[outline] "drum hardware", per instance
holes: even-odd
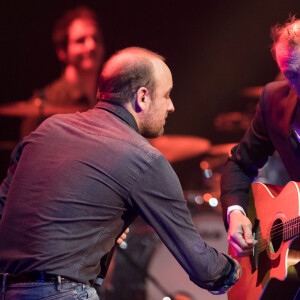
[[[101,292],[101,299],[108,300],[125,300],[129,299],[134,300],[146,300],[147,298],[145,291],[145,281],[150,282],[161,295],[161,299],[166,300],[196,300],[186,291],[182,290],[178,291],[174,294],[172,294],[160,284],[156,277],[146,270],[155,249],[161,242],[159,238],[151,227],[148,225],[139,217],[131,227],[129,234],[127,236],[127,247],[117,247],[116,250],[112,265],[108,272],[108,277],[104,282],[104,288]],[[107,279],[110,281],[107,288],[105,285]],[[122,288],[118,289],[121,284]]]
[[[214,128],[219,132],[223,133],[240,134],[247,130],[250,126],[252,120],[256,112],[260,96],[263,90],[263,86],[255,86],[251,87],[248,87],[241,90],[239,97],[244,101],[239,101],[239,105],[236,111],[232,111],[220,113],[214,118]]]
[[[150,280],[161,293],[166,296],[162,299],[169,300],[176,300],[158,281],[157,279],[150,274],[149,273],[148,271],[143,268],[136,262],[134,260],[129,253],[126,252],[125,249],[124,249],[120,247],[118,252],[125,257],[128,262],[129,262],[131,266],[143,274],[144,278]]]

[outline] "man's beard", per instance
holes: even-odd
[[[160,129],[153,127],[147,126],[143,126],[140,130],[141,135],[146,138],[156,138],[160,136],[164,133],[164,129],[163,125]]]

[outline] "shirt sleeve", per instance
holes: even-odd
[[[273,154],[275,150],[273,145],[269,138],[265,124],[264,117],[264,91],[263,91],[260,103],[254,118],[249,129],[245,133],[239,144],[234,147],[231,151],[231,155],[226,164],[223,170],[221,180],[221,200],[225,227],[228,228],[227,217],[227,210],[229,206],[239,205],[247,212],[247,206],[249,189],[251,184],[258,173],[258,169],[262,167],[267,161],[269,156]]]
[[[22,149],[21,145],[22,141],[15,147],[11,155],[10,162],[6,177],[3,181],[0,187],[0,220],[1,220],[8,191],[15,171],[21,155]]]
[[[152,226],[158,235],[173,255],[189,275],[191,280],[201,287],[210,290],[214,290],[224,279],[225,273],[227,273],[230,266],[226,258],[216,250],[205,243],[200,236],[194,225],[177,176],[171,166],[163,156],[159,156],[150,163],[146,170],[144,170],[132,188],[130,199],[131,204],[149,225]]]
[[[235,210],[240,210],[245,216],[246,214],[244,210],[241,206],[237,205],[231,205],[233,206],[229,206],[227,210],[227,221],[228,223],[230,213]]]

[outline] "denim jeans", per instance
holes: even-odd
[[[0,285],[0,289],[1,293],[0,300],[42,300],[54,300],[58,299],[67,300],[81,300],[85,299],[94,300],[99,300],[96,290],[90,286],[79,283],[62,283],[59,287],[59,283],[45,283],[34,282],[30,283],[22,283],[10,284],[5,287],[5,289],[2,289],[2,282]]]

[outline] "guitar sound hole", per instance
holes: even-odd
[[[276,253],[279,249],[283,240],[283,224],[281,220],[279,219],[278,219],[273,223],[270,236],[270,248],[273,253]]]

